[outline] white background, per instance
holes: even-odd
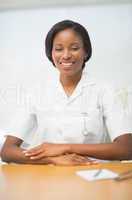
[[[87,28],[90,36],[93,48],[93,55],[91,59],[87,64],[86,70],[88,71],[90,77],[94,77],[99,80],[103,80],[109,82],[113,81],[118,85],[122,87],[126,86],[131,87],[132,83],[132,4],[128,4],[124,5],[99,5],[80,7],[60,7],[40,9],[13,10],[0,12],[0,128],[4,129],[13,117],[15,108],[20,105],[20,99],[23,98],[23,87],[29,88],[33,87],[39,80],[43,80],[44,82],[48,79],[55,79],[56,73],[54,68],[45,56],[44,47],[44,42],[46,34],[53,24],[64,19],[71,19],[79,22]]]

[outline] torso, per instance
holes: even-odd
[[[38,125],[38,130],[35,138],[35,142],[40,143],[40,141],[50,142],[57,143],[99,143],[100,141],[104,141],[106,136],[104,132],[103,116],[102,109],[99,105],[99,97],[100,91],[96,84],[92,83],[84,84],[85,85],[79,83],[76,88],[72,91],[68,91],[69,98],[63,89],[62,85],[59,83],[55,89],[51,92],[47,92],[46,99],[44,95],[44,99],[41,106],[36,106],[36,113]],[[85,136],[83,133],[85,127],[88,133]]]

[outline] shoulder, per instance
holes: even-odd
[[[28,106],[30,110],[35,112],[36,114],[36,110],[40,108],[43,109],[41,108],[46,108],[50,106],[50,105],[54,103],[54,100],[56,96],[56,92],[58,85],[58,83],[56,79],[52,80],[40,81],[35,84],[29,89],[27,90],[26,95],[28,99],[30,97],[29,101]]]
[[[104,96],[106,94],[111,93],[111,94],[115,92],[116,92],[117,88],[116,85],[111,82],[102,81],[94,79],[89,79],[87,82],[87,87],[88,87],[92,90],[99,95]]]

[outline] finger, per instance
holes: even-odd
[[[82,162],[80,161],[84,162],[93,163],[98,163],[98,161],[94,160],[91,159],[86,156],[77,155],[76,154],[74,158],[79,161]]]
[[[30,156],[30,159],[33,160],[37,160],[41,159],[45,157],[45,154],[43,152],[37,155]]]
[[[74,154],[68,154],[70,155],[65,155],[63,156],[65,160],[69,161],[70,162],[74,161],[77,162],[87,162],[87,159],[83,156],[78,155]]]
[[[30,152],[26,151],[28,152],[24,152],[24,155],[27,156],[36,156],[42,153],[44,150],[40,149]]]
[[[89,162],[84,159],[73,158],[72,161],[75,162],[80,163],[84,163]]]
[[[40,149],[41,148],[40,144],[39,146],[29,149],[23,151],[23,153],[29,153],[29,154],[34,152]]]
[[[86,161],[87,161],[93,164],[98,164],[100,162],[97,160],[91,159],[87,157],[86,156]]]
[[[75,155],[73,156],[73,160],[74,160],[82,162],[87,162],[88,160],[85,156]]]
[[[88,163],[88,165],[90,164],[94,164],[95,162],[96,161],[91,160],[86,157],[80,156],[76,155],[78,156],[74,156],[76,157],[72,158],[72,161],[77,162],[81,164],[85,164],[86,162],[86,166]],[[97,163],[98,162],[96,162],[96,163]]]
[[[89,165],[93,165],[98,164],[97,162],[93,161],[83,161],[85,162],[80,162],[80,165],[87,165],[85,166]]]

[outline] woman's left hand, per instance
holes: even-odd
[[[46,157],[56,156],[66,154],[64,153],[68,153],[68,144],[58,144],[48,143],[44,143],[34,148],[24,151],[23,152],[25,156],[30,157],[30,158],[35,160],[36,159],[40,159]]]
[[[85,166],[93,164],[97,164],[99,162],[90,159],[89,157],[88,159],[88,157],[75,154],[65,154],[67,155],[63,155],[54,157],[50,157],[49,159],[53,165],[64,166]]]

